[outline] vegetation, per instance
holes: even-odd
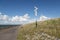
[[[22,26],[18,31],[18,35],[17,40],[50,40],[48,39],[53,40],[60,40],[60,18],[55,18],[57,19],[53,19],[40,22],[37,23],[37,28],[35,24],[36,23],[27,24]]]

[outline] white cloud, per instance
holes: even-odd
[[[35,22],[36,20],[36,18],[32,18],[32,20],[28,14],[26,14],[22,16],[17,16],[19,15],[13,16],[12,17],[7,15],[2,15],[4,14],[0,13],[0,24],[23,24]],[[44,21],[50,19],[49,17],[44,16],[40,16],[39,20],[38,18],[37,21]]]
[[[25,16],[15,16],[11,18],[11,21],[13,22],[20,21],[18,22],[28,21],[29,17],[30,18],[28,14],[23,15]]]
[[[22,17],[26,18],[30,18],[28,14],[26,14]]]
[[[30,19],[28,23],[32,23],[36,21],[36,19]]]
[[[35,20],[39,21],[43,21],[51,19],[50,17],[47,17],[43,15],[41,16],[39,16],[41,17],[37,19],[35,18],[34,18],[28,21],[30,22],[27,23],[32,23],[37,21]]]
[[[34,7],[35,9],[34,8],[35,16],[37,16],[37,11],[38,9],[36,6]]]
[[[2,15],[4,14],[0,13],[0,24],[18,24],[19,23],[20,24],[26,21],[28,21],[29,17],[30,18],[28,14],[22,15],[24,16],[20,16],[16,15],[18,16],[13,16],[11,17],[7,15]]]
[[[41,17],[40,15],[40,21],[44,21],[50,19],[50,18],[42,15]]]
[[[4,20],[4,21],[8,20],[9,17],[6,15],[2,15],[0,12],[0,20]]]

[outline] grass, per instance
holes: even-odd
[[[51,36],[52,37],[53,36],[60,39],[60,18],[56,18],[56,19],[47,20],[42,22],[38,22],[37,25],[38,23],[37,28],[35,24],[36,23],[32,23],[24,25],[18,30],[18,35],[17,40],[34,40],[32,39],[35,38],[39,37],[37,38],[39,39],[34,39],[35,40],[42,40],[40,37],[37,36],[41,34],[39,33],[45,33]],[[35,37],[35,36],[36,36],[37,37]],[[47,40],[48,40],[48,39],[47,38]],[[51,38],[51,40],[52,40],[52,39]]]

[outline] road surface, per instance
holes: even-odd
[[[13,28],[3,29],[5,30],[0,30],[0,40],[17,40],[17,33],[18,27],[11,27]]]

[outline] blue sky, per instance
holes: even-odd
[[[30,18],[31,19],[35,18],[34,11],[34,6],[37,6],[38,8],[38,17],[37,17],[38,19],[41,15],[41,14],[45,16],[53,18],[60,17],[60,0],[0,0],[0,12],[5,15],[12,16],[17,16],[15,15],[21,16],[25,15],[27,12],[29,14]]]

